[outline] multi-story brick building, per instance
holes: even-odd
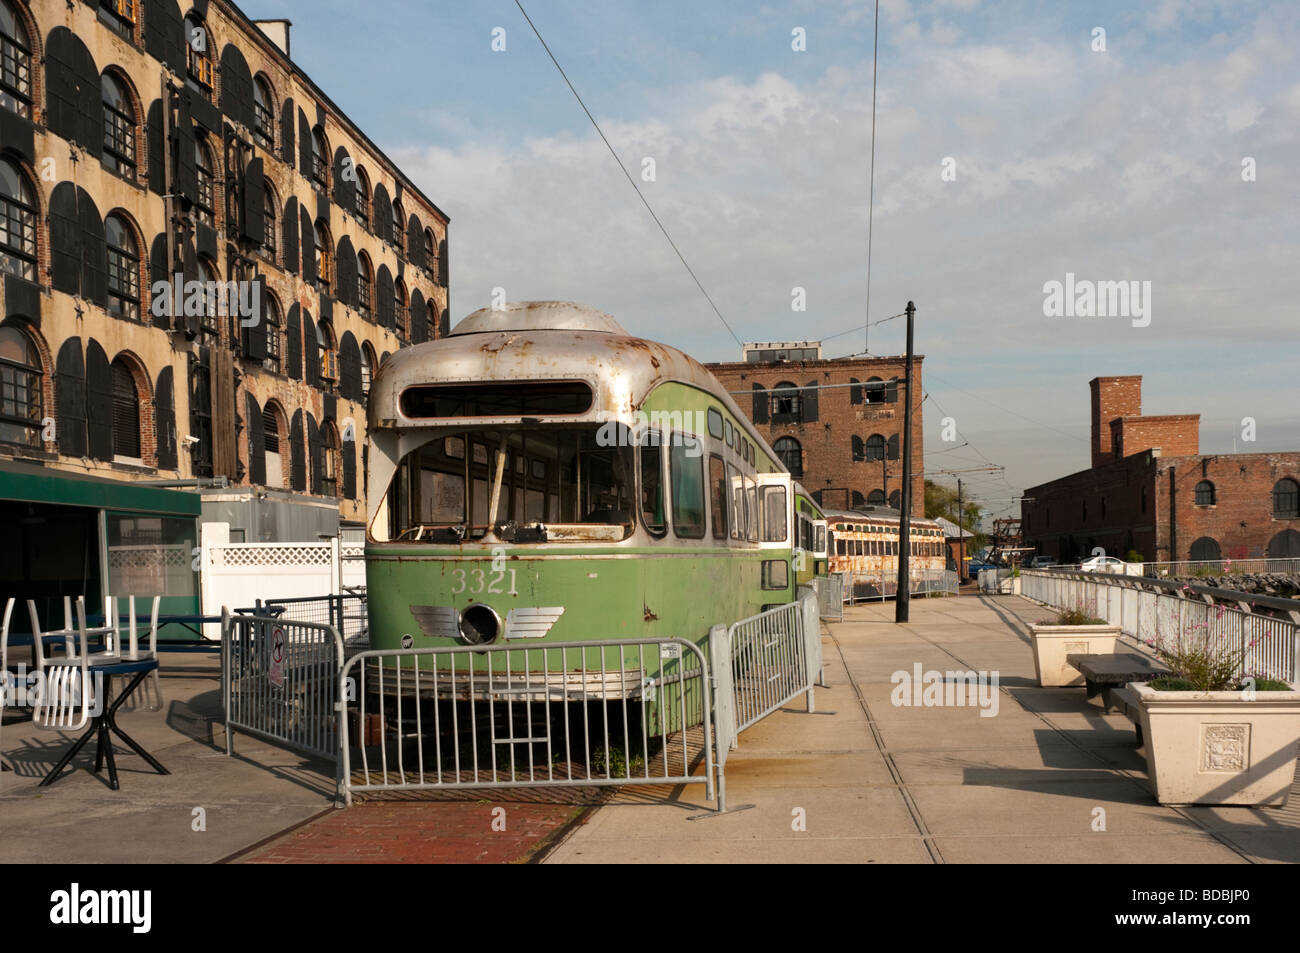
[[[314,539],[364,517],[365,398],[372,372],[397,348],[447,333],[448,219],[290,59],[288,21],[253,22],[230,2],[0,0],[0,479],[0,526],[17,528],[0,576],[40,589],[29,551],[52,526],[62,527],[67,558],[46,573],[82,575],[72,592],[104,590],[110,549],[193,542],[197,503],[157,485],[199,487],[203,515],[238,525],[246,541]],[[213,289],[230,282],[246,313],[232,314]]]
[[[782,342],[743,345],[742,361],[707,365],[742,407],[750,406],[752,418],[789,469],[823,507],[842,509],[869,506],[900,507],[904,411],[906,362],[904,357],[872,357],[823,360],[818,342]],[[924,515],[922,418],[922,356],[914,357],[911,514]]]
[[[1121,557],[1134,550],[1148,560],[1211,560],[1265,556],[1300,556],[1300,452],[1201,455],[1199,448],[1199,415],[1141,416],[1141,376],[1098,377],[1091,381],[1091,468],[1026,490],[1021,512],[1024,543],[1067,563],[1089,555],[1096,546]]]

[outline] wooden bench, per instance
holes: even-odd
[[[1118,695],[1130,682],[1146,682],[1159,677],[1172,674],[1171,670],[1158,661],[1136,653],[1096,654],[1070,653],[1066,661],[1084,676],[1088,700],[1101,694],[1103,707],[1108,710],[1114,708],[1132,717],[1127,709],[1136,702],[1136,696],[1128,692]]]

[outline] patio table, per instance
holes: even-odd
[[[97,748],[94,772],[98,773],[107,761],[110,788],[118,791],[119,785],[112,745],[112,735],[116,735],[160,774],[166,775],[170,773],[150,754],[118,726],[115,720],[117,710],[142,683],[148,674],[158,669],[158,660],[154,658],[135,660],[123,659],[118,655],[91,657],[88,669],[91,676],[100,674],[105,685],[111,676],[133,676],[113,701],[92,717],[89,725],[83,734],[40,783],[42,787],[51,784],[94,734],[97,738]]]

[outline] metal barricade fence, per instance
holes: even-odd
[[[1300,626],[1289,620],[1248,612],[1222,604],[1212,604],[1186,595],[1140,588],[1143,577],[1085,578],[1057,572],[1029,572],[1023,574],[1023,595],[1057,609],[1076,609],[1120,627],[1123,633],[1143,643],[1168,643],[1184,635],[1204,636],[1227,652],[1242,654],[1239,674],[1291,681],[1297,678]]]
[[[365,651],[351,657],[338,673],[338,694],[349,702],[340,712],[341,748],[338,797],[346,804],[359,792],[486,788],[571,787],[705,783],[707,799],[714,799],[713,717],[708,668],[702,649],[682,638],[573,642],[531,647],[500,645]],[[691,773],[702,759],[704,774]],[[352,738],[353,714],[359,736]]]
[[[236,613],[250,615],[279,618],[287,621],[312,623],[331,626],[338,630],[345,640],[352,640],[368,631],[366,593],[362,591],[324,596],[257,599],[253,607],[234,609]]]
[[[837,622],[843,621],[843,608],[845,599],[844,584],[844,575],[840,573],[829,573],[828,575],[814,578],[813,585],[818,597],[820,619]]]
[[[725,766],[728,750],[738,746],[738,734],[806,691],[808,712],[815,711],[815,683],[825,687],[817,595],[810,589],[802,586],[797,602],[774,608],[728,626],[716,625],[710,631],[710,650],[715,690],[715,727],[718,755],[718,794],[720,810],[725,810]]]
[[[322,757],[336,759],[339,749],[337,690],[339,672],[343,663],[343,641],[332,626],[260,616],[234,615],[222,610],[222,701],[226,730],[226,755],[233,754],[233,734],[237,729]]]

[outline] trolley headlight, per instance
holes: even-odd
[[[467,644],[478,645],[494,642],[502,630],[502,621],[497,612],[488,605],[477,603],[465,608],[460,615],[459,626],[461,637]]]

